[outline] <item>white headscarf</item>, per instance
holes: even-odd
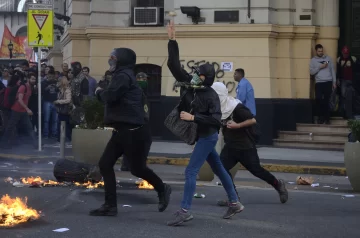
[[[226,86],[223,83],[219,82],[215,82],[214,84],[213,82],[212,88],[215,90],[219,97],[221,106],[222,117],[221,119],[223,120],[229,117],[232,113],[235,108],[241,101],[230,96],[228,96],[228,90]]]

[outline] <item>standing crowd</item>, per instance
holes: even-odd
[[[71,131],[76,123],[73,123],[70,116],[72,111],[81,105],[82,101],[88,97],[94,97],[96,86],[106,88],[109,83],[107,72],[98,83],[94,78],[90,76],[90,69],[82,66],[79,62],[72,62],[70,68],[67,63],[63,63],[61,71],[56,71],[52,65],[41,64],[41,78],[39,79],[37,67],[30,67],[27,61],[15,67],[11,67],[3,68],[0,73],[0,106],[1,138],[0,147],[4,149],[9,149],[19,144],[18,135],[24,134],[28,138],[27,142],[31,143],[36,149],[38,146],[36,138],[39,132],[38,121],[39,112],[38,108],[39,102],[39,95],[38,81],[40,79],[41,87],[41,98],[42,112],[41,117],[42,129],[42,135],[45,140],[53,138],[60,142],[60,125],[61,121],[66,121],[66,138],[69,143],[71,140]]]

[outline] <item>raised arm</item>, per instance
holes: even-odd
[[[168,46],[168,60],[167,64],[170,71],[175,78],[177,82],[190,82],[192,77],[181,67],[180,59],[179,54],[179,49],[177,41],[175,39],[175,29],[173,21],[170,21],[170,22],[167,27],[168,35],[169,39]]]
[[[174,40],[169,40],[168,47],[168,60],[167,64],[170,71],[176,80],[180,82],[189,82],[191,81],[191,77],[181,66],[181,64],[179,58],[179,52],[178,43]]]

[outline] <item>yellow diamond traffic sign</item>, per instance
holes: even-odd
[[[54,38],[53,17],[54,19],[53,7],[52,5],[38,4],[28,4],[28,10],[27,15],[28,25],[27,29],[28,37],[28,45],[31,47],[53,47],[54,43]]]

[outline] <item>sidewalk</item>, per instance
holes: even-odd
[[[302,149],[290,149],[266,147],[260,147],[258,150],[261,163],[269,170],[277,172],[310,173],[310,170],[316,169],[314,173],[325,174],[345,174],[343,152],[335,151],[308,150]],[[192,147],[186,144],[179,142],[174,142],[154,141],[152,145],[149,157],[149,163],[158,164],[186,165],[190,156],[192,151]],[[60,154],[60,145],[53,141],[45,141],[44,150],[40,152],[25,145],[9,150],[4,150],[0,151],[0,159],[19,159],[24,160],[29,159],[54,158],[58,158]],[[72,146],[68,145],[65,150],[65,156],[72,156]]]

